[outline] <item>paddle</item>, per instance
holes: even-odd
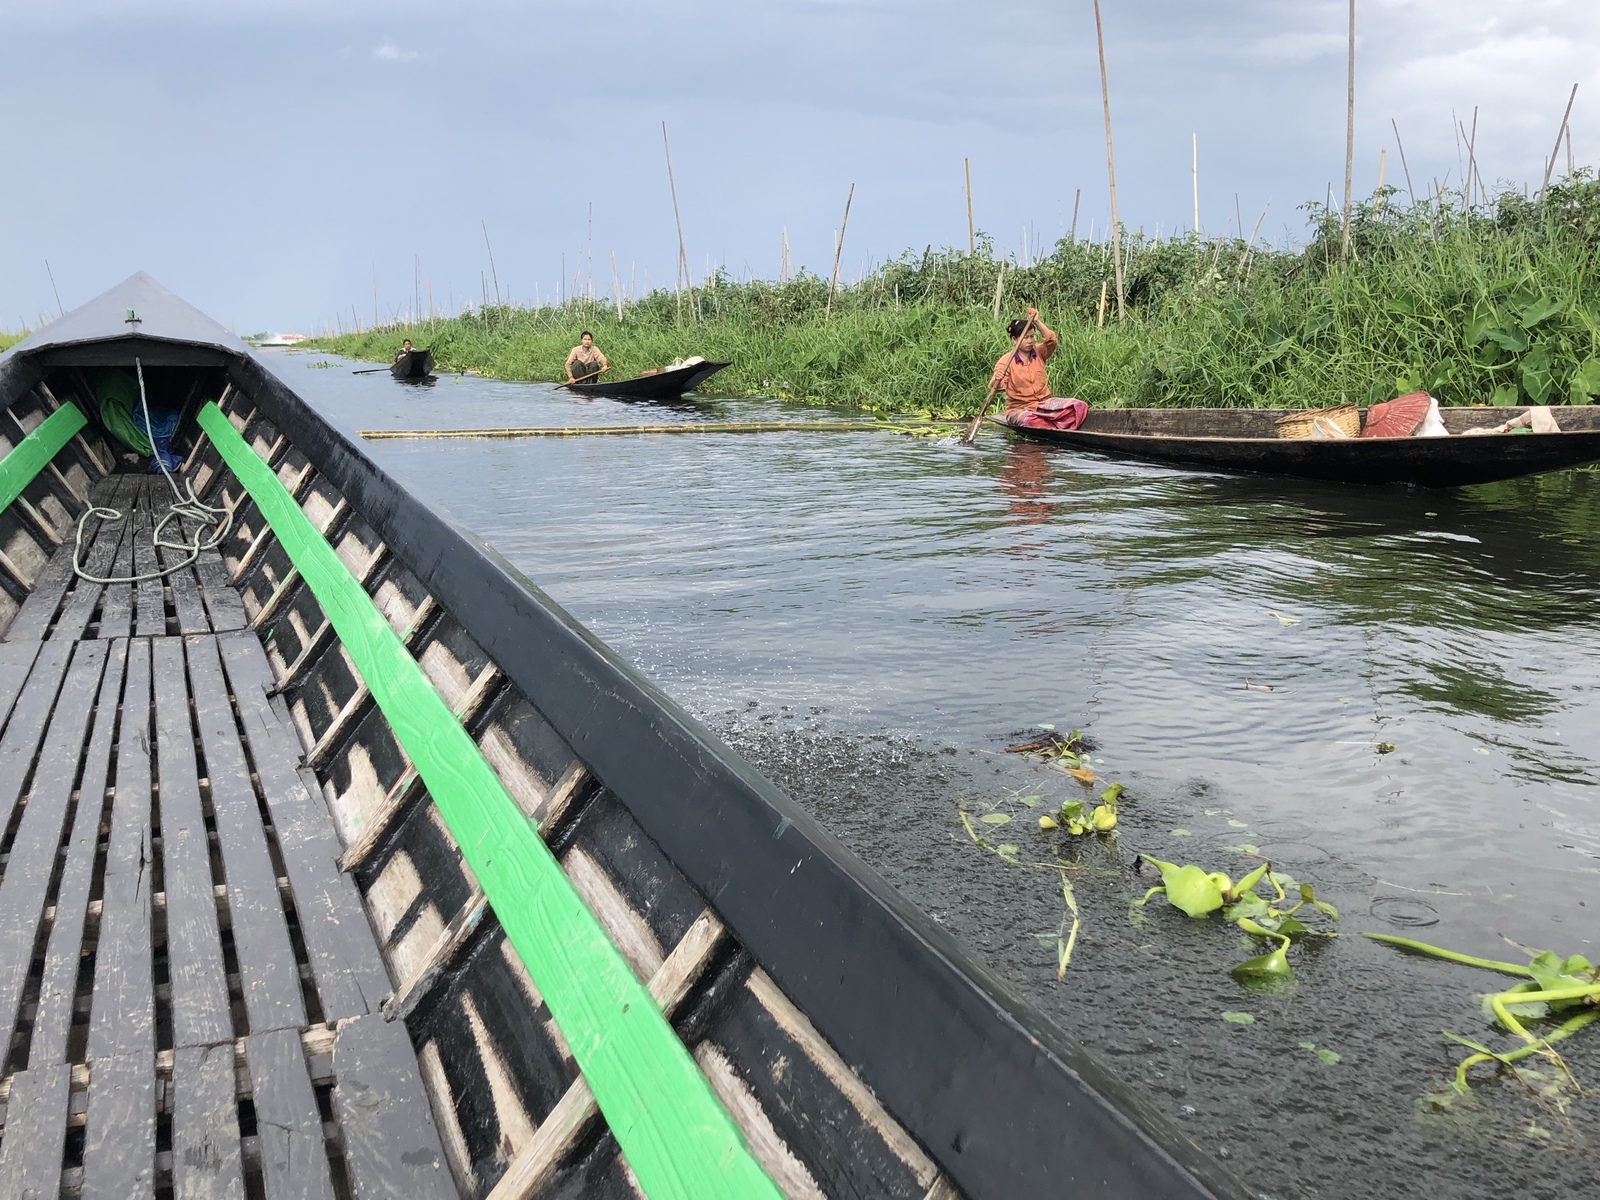
[[[386,372],[392,370],[392,365],[378,368],[357,370],[351,372],[355,375],[362,375],[372,373]]]
[[[965,445],[974,444],[979,428],[996,391],[1001,389],[1008,380],[1011,367],[1015,359],[1009,354],[1006,369],[999,382],[992,383],[980,409],[960,442]],[[1022,331],[1018,334],[1014,344],[1012,355],[1016,354],[1016,347],[1034,324],[1034,317],[1029,317]]]
[[[608,365],[595,372],[592,372],[582,377],[565,382],[558,386],[567,387],[594,381],[598,375],[602,374],[611,369]]]

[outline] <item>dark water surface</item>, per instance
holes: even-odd
[[[795,434],[373,442],[376,459],[486,540],[679,702],[732,743],[1025,996],[1082,1039],[1158,1111],[1272,1197],[1583,1195],[1600,1179],[1600,1023],[1561,1046],[1584,1097],[1541,1058],[1531,1087],[1482,1070],[1472,1099],[1436,1104],[1462,1051],[1441,1030],[1502,1046],[1476,999],[1505,977],[1403,955],[1355,934],[1393,931],[1498,960],[1520,957],[1504,940],[1600,959],[1600,719],[1594,666],[1600,657],[1600,473],[1575,472],[1451,492],[1356,489],[1195,473],[1080,456],[987,433],[977,450],[894,434]],[[682,411],[575,398],[550,387],[445,376],[429,389],[312,366],[326,355],[273,355],[271,365],[333,418],[357,428],[656,423],[684,419],[819,419],[771,400],[709,401]],[[1339,939],[1295,948],[1299,986],[1270,998],[1244,991],[1226,970],[1257,950],[1232,927],[1128,906],[1148,885],[1132,868],[1139,851],[1241,876],[1265,855],[1340,907]],[[971,844],[957,807],[1002,802],[1023,865],[1055,857],[1017,797],[1041,795],[1048,806],[1084,792],[1067,775],[1002,750],[1041,722],[1086,731],[1100,778],[1127,784],[1118,836],[1080,848],[1072,877],[1085,925],[1066,980],[1055,980],[1061,885],[1054,871],[1007,863]]]

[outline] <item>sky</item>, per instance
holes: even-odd
[[[850,185],[854,186],[840,269],[846,279],[903,250],[967,245],[964,159],[970,159],[974,224],[1005,252],[1044,252],[1071,228],[1103,237],[1110,208],[1092,0],[983,4],[936,0],[693,0],[597,3],[265,0],[252,4],[164,0],[1,0],[0,138],[10,152],[0,192],[0,330],[39,324],[143,269],[236,331],[319,330],[430,307],[451,312],[498,290],[521,304],[562,288],[612,294],[612,255],[623,292],[673,283],[678,244],[661,135],[666,122],[687,255],[697,277],[720,264],[733,276],[776,276],[785,230],[794,264],[827,275]],[[1212,237],[1256,225],[1274,244],[1304,234],[1303,204],[1343,192],[1348,11],[1344,0],[1101,0],[1122,224],[1167,233],[1192,226],[1192,138],[1197,139],[1201,231]],[[1477,120],[1476,155],[1482,177],[1539,186],[1574,82],[1571,146],[1580,166],[1600,158],[1600,5],[1588,0],[1357,0],[1355,194],[1371,193],[1386,149],[1386,183],[1406,187],[1391,121],[1397,125],[1416,192],[1460,179],[1457,121]]]

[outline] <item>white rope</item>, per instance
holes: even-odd
[[[104,577],[91,574],[83,567],[82,558],[85,545],[85,523],[92,518],[98,518],[101,522],[126,520],[127,514],[116,509],[91,504],[79,519],[76,530],[73,558],[74,574],[88,582],[100,584],[134,583],[163,578],[195,563],[202,552],[216,548],[227,536],[231,529],[233,514],[232,509],[207,505],[194,494],[192,480],[184,480],[184,492],[180,490],[156,444],[151,422],[140,360],[135,360],[146,435],[150,439],[155,459],[173,494],[174,503],[155,526],[152,535],[152,546],[185,552],[186,556],[183,560],[155,572],[125,576]],[[190,520],[198,527],[188,542],[171,542],[162,537],[164,529],[175,517]],[[216,532],[208,541],[203,537],[206,526],[215,526]]]

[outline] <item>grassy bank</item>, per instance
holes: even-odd
[[[8,349],[26,336],[26,333],[10,333],[0,330],[0,353]]]
[[[1315,406],[1381,400],[1423,386],[1446,404],[1587,403],[1600,396],[1600,186],[1585,170],[1535,203],[1512,191],[1473,209],[1449,199],[1401,207],[1392,189],[1355,208],[1351,256],[1343,257],[1338,215],[1309,205],[1314,236],[1304,248],[1274,251],[1234,240],[1124,238],[1127,315],[1116,319],[1114,271],[1108,244],[1063,240],[1049,257],[1028,266],[1004,263],[1002,321],[992,315],[1002,264],[985,245],[976,255],[949,251],[904,255],[836,295],[827,314],[827,280],[807,273],[783,284],[712,277],[688,300],[660,290],[622,307],[585,301],[540,308],[485,307],[459,316],[324,338],[314,344],[358,359],[388,360],[404,336],[433,349],[438,365],[512,379],[554,381],[582,329],[593,330],[618,379],[691,353],[734,362],[714,383],[720,389],[886,412],[955,416],[976,409],[991,367],[1007,344],[1001,323],[1034,303],[1061,336],[1061,352],[1050,362],[1053,391],[1103,405]],[[1109,293],[1104,328],[1098,326],[1103,285]]]

